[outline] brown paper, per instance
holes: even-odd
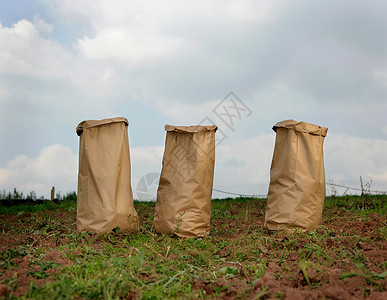
[[[173,233],[181,237],[193,238],[196,237],[205,237],[209,234],[211,210],[211,201],[214,171],[215,153],[215,132],[218,126],[176,126],[166,125],[165,130],[167,131],[163,161],[163,165],[158,188],[154,220],[155,228],[158,233],[162,233],[169,234]]]
[[[298,229],[304,232],[309,232],[315,229],[322,222],[322,213],[325,194],[325,176],[323,152],[323,144],[328,128],[322,127],[317,125],[291,120],[285,120],[274,125],[273,130],[276,131],[276,138],[270,176],[270,183],[267,201],[267,206],[265,218],[265,227],[271,230],[293,230]]]
[[[107,232],[118,226],[122,232],[123,231],[138,229],[139,225],[138,217],[133,205],[133,197],[131,187],[131,172],[128,135],[128,123],[127,119],[119,117],[110,119],[82,121],[75,130],[80,137],[79,158],[78,189],[77,212],[77,227],[78,231]]]

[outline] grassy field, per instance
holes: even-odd
[[[102,234],[77,233],[75,224],[76,216],[76,202],[67,202],[58,205],[50,204],[39,206],[19,206],[0,209],[0,298],[53,299],[263,299],[387,299],[387,196],[375,196],[359,197],[326,198],[322,225],[316,230],[308,234],[271,234],[263,229],[264,212],[266,205],[266,199],[238,199],[212,200],[211,236],[204,239],[183,239],[172,236],[156,234],[153,225],[154,203],[134,203],[140,218],[140,231],[135,233],[122,233],[118,231]]]

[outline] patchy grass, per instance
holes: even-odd
[[[101,234],[77,233],[75,224],[76,216],[76,204],[71,202],[39,208],[33,211],[21,206],[0,212],[0,297],[7,299],[21,298],[36,299],[198,299],[210,298],[253,299],[300,297],[313,299],[324,298],[384,297],[387,292],[386,276],[387,268],[387,245],[386,196],[369,196],[365,197],[338,197],[326,199],[322,225],[316,230],[308,234],[269,234],[263,227],[266,199],[240,199],[212,200],[211,234],[206,239],[183,239],[172,236],[155,234],[153,222],[154,203],[134,202],[140,218],[140,231],[132,233],[112,232]]]
[[[10,215],[17,214],[29,213],[33,213],[50,210],[66,209],[76,211],[76,201],[60,201],[56,203],[52,201],[47,200],[43,200],[43,204],[37,204],[33,205],[29,204],[23,204],[11,206],[7,206],[1,205],[1,201],[0,204],[0,215],[6,214]]]

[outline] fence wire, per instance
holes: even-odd
[[[339,184],[331,183],[327,182],[326,185],[343,188],[347,189],[344,191],[343,196],[350,190],[359,191],[363,193],[361,194],[375,194],[386,195],[387,191],[368,190],[366,189],[357,188]],[[268,194],[263,195],[253,194],[247,194],[231,192],[213,188],[213,192],[214,191],[225,194],[242,197],[255,198],[266,198]]]

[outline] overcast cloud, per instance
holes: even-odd
[[[128,118],[134,191],[139,179],[147,173],[160,172],[166,124],[187,125],[197,124],[206,117],[214,121],[226,137],[216,150],[215,188],[243,194],[266,194],[275,136],[271,128],[278,120],[293,119],[329,127],[325,145],[326,179],[359,187],[359,177],[372,178],[374,189],[387,191],[387,11],[387,3],[383,1],[246,1],[189,1],[25,0],[0,2],[0,190],[11,190],[15,187],[27,193],[32,190],[48,197],[51,186],[63,192],[76,190],[78,145],[75,127],[83,120],[122,116]],[[230,130],[212,111],[230,91],[234,92],[251,111],[251,116],[243,115]]]

